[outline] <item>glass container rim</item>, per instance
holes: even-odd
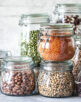
[[[63,3],[59,4],[58,2],[57,6],[61,6],[72,7],[81,7],[81,2],[80,4],[78,3],[67,3],[69,4]]]
[[[73,25],[72,24],[64,23],[46,23],[48,24],[43,24],[42,23],[41,28],[45,27],[43,28],[48,28],[52,29],[53,28],[57,29],[62,28],[69,28],[67,29],[72,28],[73,30]]]
[[[52,12],[55,14],[59,14],[60,15],[62,13],[66,15],[68,14],[69,15],[76,15],[74,14],[78,15],[81,15],[81,2],[80,4],[78,3],[74,4],[76,3],[67,3],[69,4],[64,3],[64,4],[59,3],[55,6],[55,10]]]
[[[81,14],[81,10],[80,9],[81,9],[81,3],[79,4],[79,3],[77,3],[75,4],[75,3],[68,3],[68,4],[64,3],[61,4],[61,3],[59,3],[55,6],[55,10],[53,11],[54,14],[58,14],[58,13],[65,13],[66,14],[68,13],[68,14],[76,14],[77,15]],[[61,7],[65,7],[65,8],[61,8]],[[68,8],[68,9],[65,9],[65,8]],[[73,9],[70,9],[70,8],[73,8]],[[64,9],[64,10],[63,10]]]
[[[50,62],[42,61],[40,64],[40,70],[46,69],[45,70],[51,71],[55,69],[57,69],[56,66],[57,64],[57,67],[64,67],[65,65],[67,68],[63,68],[65,69],[65,71],[72,71],[73,67],[71,66],[73,66],[73,62],[70,60],[71,61],[67,61],[63,62],[65,61],[61,62]],[[63,71],[62,69],[64,69],[62,68],[61,70],[61,68],[57,68],[59,69],[59,71]]]
[[[48,24],[45,25],[45,24],[40,27],[40,32],[44,30],[49,30],[47,31],[51,30],[55,31],[55,33],[59,33],[59,35],[52,35],[47,34],[46,36],[54,36],[63,37],[67,36],[65,37],[74,36],[73,29],[73,25],[71,24],[63,23],[65,24],[60,23],[56,24],[52,23],[48,23]],[[69,34],[67,35],[60,35],[62,33],[67,32],[65,31],[69,31],[67,33]],[[59,32],[56,32],[57,30]],[[40,35],[41,35],[41,34],[40,33]]]
[[[7,58],[3,59],[3,62],[12,62],[17,63],[15,62],[20,63],[27,63],[32,62],[32,58],[31,57],[19,56],[8,56],[10,57],[5,57]]]
[[[21,19],[19,21],[19,25],[23,25],[32,24],[37,24],[46,23],[50,21],[50,19],[49,21],[50,17],[49,14],[45,13],[34,13],[30,14],[23,14],[21,15]]]

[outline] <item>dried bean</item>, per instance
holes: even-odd
[[[1,89],[2,93],[10,95],[28,95],[32,94],[35,88],[35,81],[33,73],[31,70],[17,71],[13,72],[15,71],[7,71],[9,70],[2,72],[2,76]]]
[[[41,71],[39,77],[38,85],[39,93],[44,96],[53,97],[62,97],[71,96],[74,90],[74,81],[73,76],[71,72],[47,72]]]
[[[73,24],[74,32],[76,35],[76,31],[79,25],[80,25],[81,19],[79,16],[80,15],[65,15],[63,20],[58,20],[57,23],[69,23]]]

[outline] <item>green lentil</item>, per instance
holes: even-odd
[[[32,59],[37,66],[40,62],[40,57],[37,50],[37,39],[39,32],[39,30],[32,30],[34,31],[30,31],[30,36],[28,44],[27,41],[21,41],[21,55],[23,56],[27,56],[32,57]]]

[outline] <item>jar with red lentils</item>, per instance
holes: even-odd
[[[38,42],[38,50],[42,59],[46,61],[66,61],[72,59],[75,53],[74,38],[73,29],[71,24],[47,24],[49,25],[45,25],[41,27],[41,29]]]
[[[35,88],[35,80],[34,73],[31,67],[32,62],[31,58],[27,57],[8,57],[3,60],[3,65],[1,77],[1,91],[3,94],[16,96],[31,95],[32,95]]]
[[[81,22],[81,4],[58,4],[55,6],[55,10],[54,8],[52,16],[52,21],[58,23],[68,23],[73,24],[74,32],[77,36],[77,29]]]

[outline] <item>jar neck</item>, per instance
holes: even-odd
[[[15,69],[20,70],[18,69],[22,70],[20,69],[25,69],[29,68],[32,63],[33,63],[31,58],[30,57],[26,57],[18,56],[19,57],[11,56],[13,57],[8,57],[4,59],[2,63],[2,67],[8,69],[13,70],[17,70]]]
[[[42,62],[40,66],[41,68],[41,70],[52,71],[63,72],[68,71],[72,71],[73,67],[73,65],[72,61],[67,61],[69,62]]]
[[[30,65],[26,63],[8,63],[4,65],[3,64],[3,68],[11,70],[20,70],[31,69]]]

